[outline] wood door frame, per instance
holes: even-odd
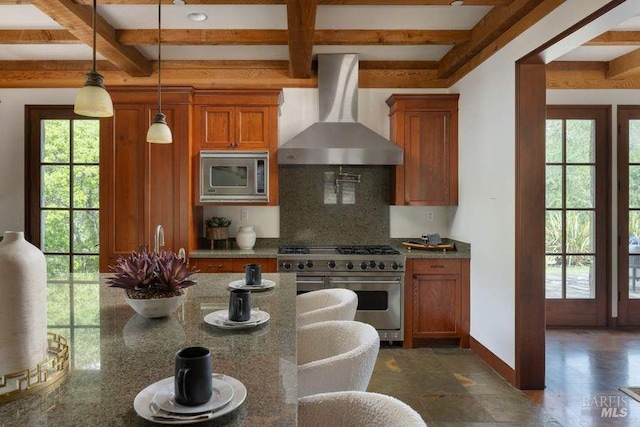
[[[590,313],[593,300],[546,300],[546,324],[553,326],[595,326],[604,327],[610,325],[611,313],[611,293],[612,289],[611,272],[611,206],[612,202],[611,179],[611,131],[612,109],[611,105],[547,105],[547,111],[559,112],[564,110],[562,117],[551,117],[564,120],[589,119],[596,119],[596,128],[595,164],[596,169],[595,178],[595,201],[594,212],[601,214],[595,218],[595,238],[596,268],[595,272],[596,290],[596,314],[594,319]],[[557,322],[558,309],[566,310],[568,306],[560,307],[559,301],[571,302],[571,323],[566,325]],[[548,319],[550,315],[554,317],[552,323]],[[598,295],[603,292],[603,296]]]
[[[545,326],[544,224],[545,160],[544,149],[545,137],[544,126],[546,118],[546,74],[545,57],[557,58],[557,50],[567,51],[564,47],[573,47],[575,43],[572,38],[600,18],[607,20],[606,14],[627,0],[615,0],[610,2],[516,62],[515,161],[515,327],[515,386],[520,389],[543,390],[545,385]]]

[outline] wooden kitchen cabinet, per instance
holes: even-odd
[[[458,94],[394,94],[386,100],[390,108],[391,128],[391,140],[404,149],[404,164],[396,167],[392,186],[392,203],[398,205],[444,206],[458,204]]]
[[[156,111],[157,92],[155,88],[109,88],[114,105],[114,117],[101,119],[100,202],[100,272],[108,271],[108,265],[113,265],[119,256],[124,256],[144,245],[153,250],[155,228],[159,224],[163,226],[165,238],[164,248],[177,252],[181,247],[187,249],[189,240],[190,206],[189,168],[190,152],[189,130],[191,90],[182,88],[163,88],[163,100],[162,109],[173,135],[173,144],[151,144],[146,141],[146,133]]]
[[[412,348],[415,342],[421,339],[458,339],[460,347],[469,348],[470,301],[469,282],[469,259],[408,259],[405,280],[405,333],[404,348]]]
[[[190,265],[194,266],[203,273],[216,273],[245,272],[245,264],[261,264],[263,273],[276,273],[276,258],[191,258],[189,261]]]
[[[247,205],[278,205],[278,167],[277,160],[278,138],[278,112],[281,101],[281,90],[268,89],[262,90],[234,90],[213,89],[209,90],[197,90],[194,94],[192,162],[195,201],[199,201],[199,150],[269,151],[269,199],[267,203],[240,203]]]

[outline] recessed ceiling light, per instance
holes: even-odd
[[[204,21],[208,19],[208,17],[206,14],[198,12],[191,12],[193,13],[189,13],[185,16],[190,20],[195,21]]]
[[[185,1],[183,0],[173,0],[173,4],[175,5],[179,5],[180,6],[185,5]]]
[[[450,5],[455,6],[460,6],[464,4],[464,1],[462,0],[453,0],[455,1],[451,1]]]

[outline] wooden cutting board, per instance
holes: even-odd
[[[415,249],[437,251],[456,251],[455,244],[442,244],[430,245],[423,242],[417,241],[409,241],[401,243],[410,249]]]

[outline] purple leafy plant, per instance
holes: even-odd
[[[198,271],[190,269],[185,259],[179,258],[173,251],[149,252],[143,249],[139,252],[133,252],[127,257],[119,257],[115,266],[109,266],[109,270],[114,274],[106,281],[112,287],[123,288],[130,292],[154,294],[166,292],[175,294],[178,290],[197,284],[190,277]]]

